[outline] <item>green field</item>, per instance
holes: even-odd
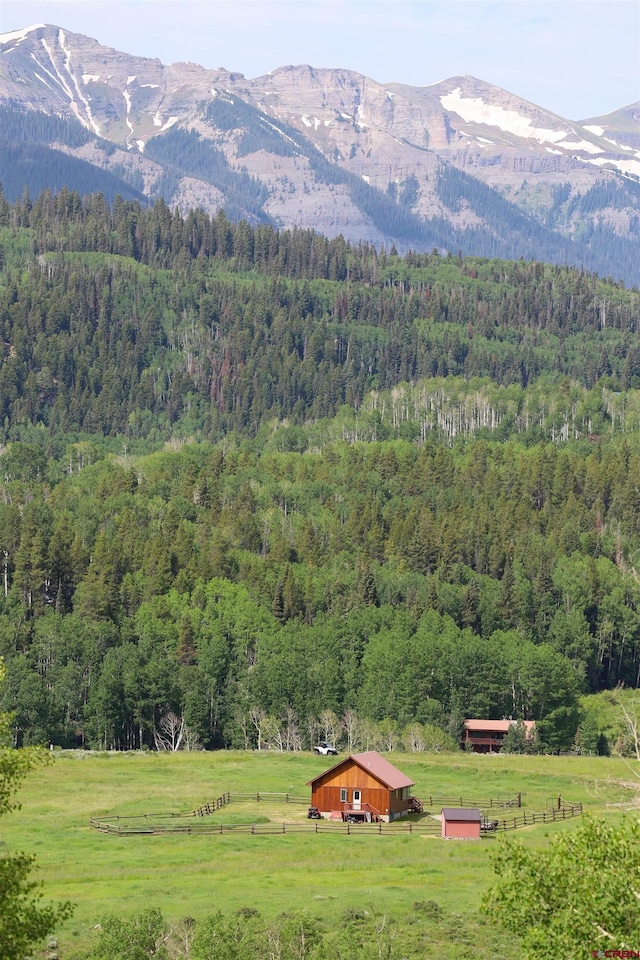
[[[308,795],[307,781],[327,767],[326,759],[306,754],[247,753],[230,751],[169,754],[143,753],[56,753],[54,764],[29,778],[21,790],[22,809],[2,819],[0,826],[4,850],[23,850],[36,855],[46,896],[75,902],[75,916],[58,932],[61,958],[88,948],[95,925],[106,912],[130,916],[154,905],[173,921],[189,916],[198,920],[216,911],[227,913],[251,906],[268,915],[304,910],[331,925],[351,910],[385,911],[399,919],[410,916],[416,901],[436,901],[446,912],[434,935],[441,956],[448,956],[444,944],[455,941],[454,926],[464,944],[475,928],[472,956],[515,957],[514,942],[485,923],[476,928],[480,898],[493,877],[489,853],[505,835],[462,844],[420,834],[420,830],[396,836],[337,836],[297,834],[282,836],[221,835],[107,836],[89,828],[89,818],[188,811],[223,793],[269,791]],[[415,780],[416,796],[509,797],[522,790],[523,808],[530,812],[546,809],[558,796],[584,804],[587,813],[617,817],[636,802],[640,791],[627,764],[614,758],[391,754],[391,761]],[[232,803],[214,816],[218,822],[306,821],[306,806],[281,803]],[[576,827],[579,820],[529,827],[509,835],[534,846],[545,846],[553,834]]]

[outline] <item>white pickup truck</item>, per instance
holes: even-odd
[[[338,752],[334,745],[330,743],[326,742],[321,742],[313,748],[315,753],[319,755],[328,756],[332,755],[337,756]]]

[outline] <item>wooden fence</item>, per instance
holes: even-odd
[[[207,803],[201,807],[192,812],[194,816],[208,816],[225,806],[231,801],[231,795],[228,791],[214,800]]]
[[[439,835],[441,831],[440,821],[433,818],[417,823],[405,822],[367,824],[355,824],[341,821],[315,820],[296,823],[277,822],[236,824],[230,823],[215,823],[201,819],[195,821],[179,822],[154,818],[120,818],[115,817],[108,819],[90,819],[90,826],[104,833],[120,836],[173,834],[202,835],[242,834],[259,835],[286,835],[304,833],[310,833],[332,835],[394,835],[410,833],[425,835]]]
[[[498,820],[485,818],[482,828],[484,832],[500,830],[511,830],[542,823],[550,823],[572,818],[581,815],[583,811],[582,803],[572,804],[565,803],[559,808],[539,812],[525,813],[511,818]]]
[[[224,806],[232,802],[272,802],[308,805],[310,799],[308,795],[304,796],[290,793],[266,792],[258,791],[254,793],[234,793],[226,792],[218,798],[207,803],[192,813],[197,816],[204,816],[209,815]],[[437,808],[448,807],[470,807],[482,809],[521,807],[523,796],[519,793],[511,798],[485,798],[480,800],[461,797],[440,797],[430,796],[426,798],[416,798],[425,807]]]
[[[203,816],[188,814],[149,815],[90,819],[90,826],[104,833],[120,836],[137,835],[154,835],[174,833],[193,835],[249,834],[254,835],[285,835],[297,833],[306,833],[342,835],[368,835],[391,836],[400,834],[437,835],[441,833],[441,820],[433,816],[416,821],[399,820],[393,823],[363,823],[355,824],[339,821],[317,820],[294,823],[217,823]],[[545,824],[580,816],[584,810],[579,803],[541,812],[526,813],[509,818],[495,819],[483,818],[481,829],[485,836],[495,832],[517,829],[538,824]]]
[[[439,797],[435,796],[421,797],[420,799],[424,807],[434,807],[438,808],[447,807],[477,808],[482,809],[520,807],[522,806],[522,794],[518,793],[514,797],[506,798],[486,798],[481,800],[464,798],[460,796],[454,797]]]

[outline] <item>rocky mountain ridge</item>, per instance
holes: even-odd
[[[578,263],[632,283],[640,281],[640,104],[632,104],[608,116],[573,122],[473,77],[461,76],[420,88],[397,83],[383,84],[346,69],[317,69],[306,65],[281,67],[253,80],[225,69],[209,70],[193,63],[166,64],[105,48],[96,40],[43,24],[0,36],[0,105],[11,118],[3,135],[0,176],[7,194],[18,194],[35,166],[42,176],[42,160],[34,161],[33,143],[54,151],[60,171],[52,188],[60,188],[64,156],[87,176],[102,171],[142,198],[161,197],[184,210],[197,204],[212,212],[221,206],[254,222],[265,219],[281,227],[312,227],[328,235],[418,249],[432,246],[468,252]],[[36,116],[62,120],[67,126],[56,135],[50,123],[34,134]]]

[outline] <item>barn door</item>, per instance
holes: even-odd
[[[353,795],[352,806],[354,810],[361,810],[361,791],[354,788]]]

